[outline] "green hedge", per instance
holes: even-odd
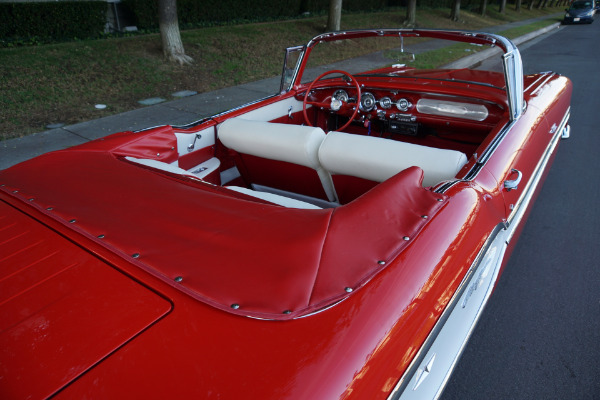
[[[107,3],[103,1],[63,1],[59,2],[21,3],[0,3],[0,41],[5,45],[16,42],[42,42],[90,38],[99,36],[103,31],[106,23]]]
[[[245,0],[220,0],[212,2],[204,2],[196,0],[177,0],[177,8],[180,26],[208,26],[246,21],[264,21],[298,16],[303,0],[254,0],[250,3]],[[157,0],[124,0],[123,4],[130,10],[135,17],[135,24],[140,29],[154,29],[158,27],[158,5]]]
[[[32,44],[68,40],[93,38],[101,35],[106,23],[107,3],[103,1],[55,1],[35,3],[0,3],[0,46],[8,46],[16,44]],[[177,0],[179,21],[181,28],[218,25],[234,23],[267,21],[297,17],[307,12],[311,14],[327,14],[330,0],[219,0],[210,2],[197,0]],[[141,30],[158,29],[158,0],[123,0],[123,5],[136,19],[132,22]],[[343,0],[343,10],[349,12],[365,12],[406,5],[406,0]],[[453,0],[418,0],[418,7],[446,8],[451,6]],[[463,9],[473,3],[479,3],[479,0],[463,0]]]
[[[355,12],[380,10],[390,5],[390,0],[371,0],[367,1],[361,0],[343,0],[342,5],[342,9],[345,11]],[[330,0],[303,0],[303,11],[307,11],[313,13],[319,13],[328,12]]]
[[[180,26],[209,26],[248,21],[255,22],[297,17],[306,12],[317,14],[327,13],[329,8],[329,0],[220,0],[212,2],[206,2],[195,0],[177,0],[177,6]],[[158,25],[158,5],[157,0],[123,0],[123,4],[136,16],[135,24],[140,29],[156,29]],[[366,2],[362,0],[343,0],[343,10],[355,12],[360,11],[371,11],[385,8],[391,2],[397,2],[397,0],[373,0]]]

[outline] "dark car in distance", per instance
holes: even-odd
[[[563,24],[582,23],[586,23],[590,24],[594,21],[595,7],[594,1],[586,0],[580,0],[572,2],[571,7],[567,9],[563,20]]]

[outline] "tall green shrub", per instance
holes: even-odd
[[[25,41],[34,39],[40,41],[56,41],[96,37],[102,33],[106,23],[107,3],[103,1],[88,1],[84,2],[72,1],[59,2],[21,3],[0,3],[0,39],[5,43],[18,40]]]
[[[329,8],[329,0],[222,0],[211,2],[207,2],[195,0],[177,0],[179,23],[184,26],[204,26],[219,25],[237,22],[249,21],[256,22],[295,17],[305,12],[316,13],[326,13]],[[156,0],[123,0],[124,4],[132,11],[136,18],[135,24],[141,29],[156,29],[158,25],[158,6]],[[362,0],[343,0],[343,10],[355,12],[360,11],[371,11],[385,8],[390,0],[373,0],[366,2]]]

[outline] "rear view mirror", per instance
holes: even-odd
[[[415,60],[415,53],[404,52],[403,50],[389,50],[384,52],[384,56],[395,64],[407,64]]]

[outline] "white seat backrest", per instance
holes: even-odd
[[[424,170],[423,186],[432,186],[444,180],[452,179],[467,162],[465,154],[452,150],[440,149],[369,136],[364,136],[338,132],[328,133],[319,150],[319,160],[322,166],[332,174],[347,175],[374,181],[381,182],[389,178],[403,170],[412,166],[417,166]]]
[[[304,166],[315,170],[325,193],[329,201],[336,201],[337,197],[329,173],[319,164],[318,153],[319,149],[326,136],[322,129],[308,126],[275,123],[260,121],[248,120],[237,117],[226,120],[217,127],[218,138],[227,147],[239,153],[251,155],[267,159],[281,161]]]
[[[318,150],[326,135],[322,129],[313,127],[246,120],[238,117],[229,119],[218,126],[218,137],[225,146],[240,153],[248,154],[268,159],[288,162],[312,168],[316,170],[321,167],[318,160]]]

